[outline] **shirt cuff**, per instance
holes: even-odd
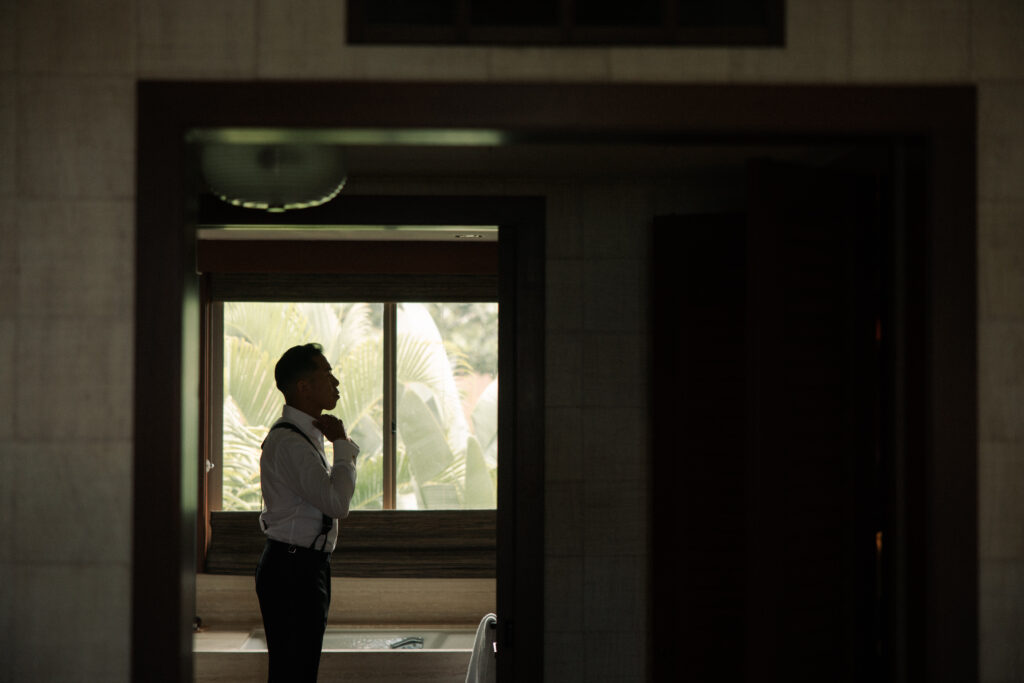
[[[339,439],[333,442],[334,454],[334,464],[340,464],[342,463],[354,465],[356,457],[360,451],[359,446],[350,439]]]

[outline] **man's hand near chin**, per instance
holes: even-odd
[[[325,413],[320,415],[312,424],[321,431],[328,440],[332,442],[339,440],[346,440],[348,437],[343,422],[336,417]]]

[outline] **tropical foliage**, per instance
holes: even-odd
[[[396,457],[398,507],[409,509],[493,508],[496,502],[497,433],[497,304],[427,304],[403,303],[398,309]],[[353,439],[360,445],[358,485],[351,504],[355,510],[383,507],[383,353],[382,304],[228,302],[224,304],[224,345],[223,506],[229,510],[255,510],[261,507],[259,472],[260,445],[269,427],[280,414],[282,399],[274,384],[273,367],[284,350],[295,345],[317,340],[340,381],[341,397],[333,413],[344,420]]]

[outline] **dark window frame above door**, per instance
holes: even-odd
[[[600,3],[575,0],[536,0],[514,3],[485,0],[348,0],[347,28],[349,44],[514,46],[525,45],[569,47],[576,46],[733,46],[778,47],[785,44],[785,0],[642,0],[638,2]]]

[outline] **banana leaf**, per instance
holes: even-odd
[[[420,489],[423,502],[423,508],[435,510],[454,509],[459,509],[463,506],[460,504],[458,491],[456,486],[450,483],[424,484]]]
[[[497,465],[497,439],[498,425],[497,421],[498,397],[498,381],[496,377],[480,395],[473,410],[472,417],[475,437],[479,443],[483,457],[492,468]]]
[[[493,481],[490,470],[485,460],[479,443],[476,438],[470,437],[467,442],[465,457],[465,478],[463,507],[468,508],[487,509],[495,507],[496,499]]]
[[[397,426],[398,433],[405,446],[411,476],[419,486],[431,481],[451,464],[455,457],[446,439],[443,425],[439,422],[435,413],[429,408],[415,391],[400,388],[397,399],[399,413],[402,417]]]

